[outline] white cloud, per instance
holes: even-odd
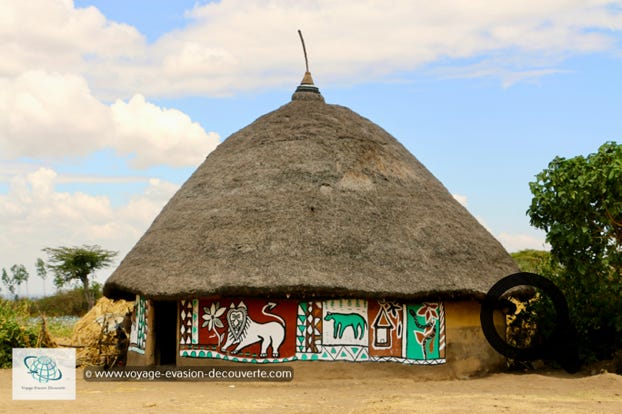
[[[121,156],[133,156],[131,163],[140,168],[163,164],[174,166],[197,166],[219,142],[219,136],[215,133],[205,131],[200,125],[178,110],[159,107],[146,101],[143,95],[135,95],[127,102],[118,100],[111,105],[104,104],[92,95],[85,79],[75,74],[52,74],[39,70],[25,72],[13,79],[0,80],[0,149],[4,157],[28,157],[59,158],[85,155],[101,149],[112,148]]]
[[[475,219],[490,233],[501,243],[508,252],[514,252],[525,249],[547,250],[551,248],[545,241],[545,235],[537,233],[531,234],[513,234],[505,232],[497,233],[488,225],[482,216],[478,215],[474,215]],[[466,195],[452,194],[455,199],[466,208],[468,209],[468,199]]]
[[[619,1],[593,0],[526,0],[517,2],[478,0],[428,1],[396,0],[389,3],[372,0],[315,1],[227,0],[197,6],[187,13],[188,26],[165,34],[153,44],[147,44],[143,36],[133,27],[108,21],[96,8],[76,9],[71,1],[47,0],[14,1],[0,5],[0,57],[0,76],[13,77],[32,69],[63,73],[74,72],[86,78],[98,97],[128,98],[137,93],[153,96],[188,94],[229,94],[237,91],[286,85],[291,87],[302,75],[303,61],[295,30],[301,28],[305,34],[314,76],[319,84],[369,81],[410,70],[439,60],[458,59],[482,60],[484,76],[498,76],[507,85],[520,80],[555,73],[560,60],[576,54],[615,50],[622,24]],[[495,60],[507,61],[502,68],[495,64]]]
[[[502,232],[495,237],[498,239],[508,252],[514,252],[526,249],[549,250],[550,246],[545,241],[545,234],[539,235],[517,234],[513,234]]]
[[[514,234],[505,232],[497,233],[486,223],[482,216],[474,215],[475,219],[490,233],[501,243],[508,252],[514,252],[526,249],[549,250],[550,246],[545,241],[545,233],[535,232],[532,234]],[[466,208],[468,208],[467,204],[468,200],[467,195],[453,194],[451,195]]]
[[[47,168],[40,168],[34,172],[13,176],[8,193],[0,196],[0,221],[3,225],[0,234],[1,267],[7,268],[16,263],[24,264],[34,276],[33,265],[37,257],[46,257],[40,250],[44,247],[69,246],[87,244],[98,244],[107,249],[120,251],[119,260],[123,257],[144,232],[164,205],[178,188],[176,184],[156,179],[151,179],[145,191],[134,196],[127,204],[114,208],[107,197],[90,195],[79,192],[70,193],[56,191],[55,185],[62,180],[54,170]]]
[[[198,123],[194,122],[184,113],[174,109],[166,109],[147,102],[142,95],[136,95],[128,102],[118,100],[111,106],[112,116],[115,131],[113,147],[123,154],[136,154],[133,164],[138,167],[146,167],[153,164],[165,164],[173,166],[179,166],[198,165],[217,145],[220,137],[215,133],[206,133]]]
[[[459,202],[460,204],[466,208],[467,206],[468,200],[466,195],[454,194],[452,194],[453,198]]]
[[[2,81],[0,89],[0,148],[4,156],[56,157],[82,155],[101,147],[101,143],[109,141],[110,123],[109,108],[93,97],[85,80],[79,76],[70,75],[49,74],[39,70],[25,72],[13,79]]]
[[[547,59],[523,59],[518,63],[515,58],[509,59],[486,59],[470,65],[434,68],[434,74],[441,77],[450,79],[457,78],[495,78],[500,79],[504,88],[508,88],[517,83],[524,82],[529,82],[533,83],[544,77],[559,74],[569,73],[571,71],[555,68],[545,67],[561,63],[561,58],[550,57]],[[521,69],[525,67],[530,69]]]
[[[97,8],[93,7],[76,9],[72,0],[8,0],[0,2],[0,76],[15,76],[23,72],[34,68],[54,72],[82,71],[87,67],[90,60],[95,59],[99,63],[119,61],[125,59],[138,59],[145,49],[145,39],[134,27],[109,21]]]
[[[65,173],[55,175],[54,182],[58,184],[72,183],[89,184],[95,184],[110,183],[114,184],[137,183],[146,183],[151,180],[143,176],[134,175],[120,176],[115,176],[96,174]],[[48,168],[40,163],[36,164],[21,162],[14,162],[3,160],[0,164],[0,182],[8,183],[18,176],[27,176],[42,168]]]
[[[355,82],[375,80],[396,72],[408,71],[439,59],[480,57],[485,54],[528,58],[527,68],[518,61],[512,66],[503,68],[499,75],[507,83],[512,71],[530,75],[549,74],[555,70],[546,64],[557,63],[560,56],[613,49],[615,38],[595,29],[620,30],[622,25],[616,12],[606,7],[609,2],[551,1],[492,2],[483,0],[426,2],[398,0],[388,4],[372,0],[328,1],[304,1],[298,2],[226,0],[196,7],[188,15],[192,20],[186,28],[166,34],[148,49],[154,63],[140,87],[158,94],[191,92],[225,93],[276,85],[292,85],[302,73],[302,56],[295,29],[302,28],[307,38],[312,70],[318,82]],[[161,76],[171,82],[150,82],[154,76]],[[540,61],[538,67],[532,68],[529,63],[537,57]]]

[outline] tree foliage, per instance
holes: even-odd
[[[1,279],[3,283],[7,288],[11,294],[17,298],[16,290],[20,285],[28,280],[29,274],[26,269],[24,265],[21,264],[19,265],[16,264],[10,267],[11,275],[3,267],[2,272]]]
[[[101,269],[110,266],[118,252],[103,249],[97,245],[84,245],[80,247],[63,247],[53,248],[47,247],[42,250],[48,254],[48,261],[46,266],[54,275],[54,282],[57,287],[62,287],[72,282],[78,281],[82,284],[86,301],[88,305],[89,309],[94,305],[94,300],[93,291],[90,287],[90,280],[95,270]]]
[[[568,302],[572,318],[580,335],[584,352],[600,358],[606,358],[622,343],[622,145],[607,141],[596,153],[567,159],[558,156],[530,184],[533,199],[528,212],[532,225],[547,232],[546,240],[551,246],[551,263],[558,268],[550,275],[564,293]]]
[[[45,262],[41,258],[37,258],[35,263],[36,273],[37,271],[37,276],[41,278],[43,282],[43,295],[46,296],[45,281],[47,277],[47,271],[45,266]]]
[[[511,253],[511,255],[521,271],[544,275],[549,275],[556,270],[551,267],[551,256],[550,252],[542,250],[526,249],[518,252]]]

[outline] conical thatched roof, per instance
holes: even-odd
[[[315,86],[301,85],[289,103],[261,117],[220,144],[173,197],[105,284],[104,295],[117,299],[138,294],[160,299],[220,295],[242,295],[284,297],[388,297],[396,299],[409,299],[481,296],[500,278],[518,270],[505,250],[417,159],[383,129],[345,107],[326,104]]]

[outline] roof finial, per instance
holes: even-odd
[[[302,45],[305,61],[305,65],[306,71],[300,85],[297,87],[296,92],[293,97],[294,100],[302,99],[302,96],[297,94],[299,92],[312,92],[319,95],[319,90],[314,84],[309,68],[307,53],[305,44],[303,36],[301,30],[298,30],[298,32]],[[309,99],[311,97],[307,94],[305,99]]]
[[[298,33],[301,41],[304,55],[305,61],[306,71],[308,74],[309,70],[308,59],[305,44],[304,39],[302,33],[300,29],[298,29]]]

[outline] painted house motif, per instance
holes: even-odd
[[[374,348],[391,348],[391,341],[390,332],[396,328],[391,324],[388,317],[386,313],[383,309],[378,315],[373,326],[375,333]]]
[[[179,353],[180,357],[223,359],[237,362],[272,363],[300,360],[307,361],[316,360],[365,362],[370,361],[388,361],[409,364],[440,364],[445,362],[444,343],[445,339],[443,303],[427,303],[416,305],[382,301],[345,299],[319,301],[267,300],[236,298],[219,299],[201,298],[180,301],[179,323],[180,327]],[[413,314],[420,318],[414,321]]]
[[[372,339],[369,344],[372,354],[377,356],[381,360],[391,360],[398,357],[406,357],[403,346],[405,342],[403,339],[405,323],[404,319],[405,305],[397,302],[378,301],[370,304],[369,310],[370,316],[373,320],[374,334]]]

